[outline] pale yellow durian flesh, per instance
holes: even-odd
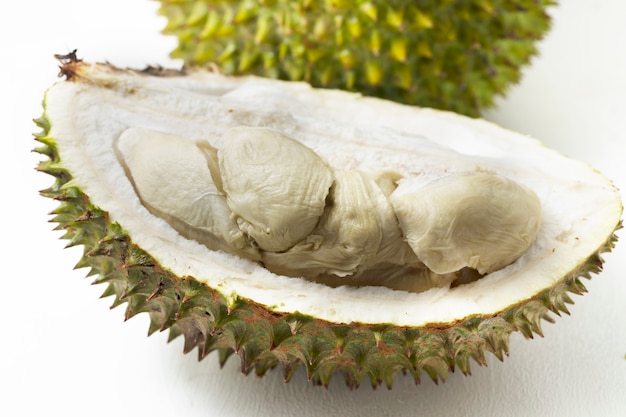
[[[218,150],[206,142],[197,142],[145,129],[132,128],[123,132],[116,146],[121,162],[142,201],[152,213],[163,218],[184,235],[204,243],[210,248],[261,261],[263,266],[273,273],[304,278],[333,285],[380,285],[395,289],[418,291],[449,285],[468,267],[480,274],[493,272],[512,263],[526,251],[535,239],[540,225],[541,209],[537,196],[529,189],[494,173],[474,172],[443,176],[422,187],[407,192],[406,187],[395,188],[404,177],[396,173],[390,190],[385,193],[388,183],[380,187],[376,179],[389,178],[390,173],[369,174],[356,170],[333,170],[315,153],[298,142],[276,131],[263,128],[238,127],[227,131],[222,145]]]

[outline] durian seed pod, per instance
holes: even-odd
[[[550,20],[547,10],[555,1],[517,0],[513,1],[491,0],[448,1],[430,0],[404,0],[392,2],[381,0],[330,1],[324,0],[231,1],[227,0],[161,0],[160,14],[169,20],[162,33],[176,36],[178,45],[171,55],[191,66],[214,64],[226,74],[238,75],[253,74],[287,80],[303,80],[317,87],[346,89],[410,104],[449,110],[473,116],[492,105],[496,96],[504,94],[509,86],[519,81],[522,69],[537,52],[536,44],[550,28]]]
[[[44,115],[34,122],[43,130],[34,136],[42,145],[35,150],[45,157],[37,169],[56,178],[52,185],[40,193],[59,202],[51,221],[58,224],[70,246],[83,246],[83,255],[76,267],[87,268],[95,283],[106,285],[103,295],[113,297],[112,307],[126,305],[126,319],[145,312],[150,316],[149,334],[169,330],[169,340],[183,336],[185,353],[197,350],[199,360],[214,352],[222,365],[232,356],[239,357],[242,372],[262,376],[275,367],[281,370],[285,381],[289,381],[298,367],[304,367],[311,383],[327,387],[334,375],[341,375],[348,386],[354,389],[364,383],[391,388],[398,373],[407,374],[418,383],[426,376],[438,384],[456,369],[470,375],[472,363],[485,366],[487,351],[502,361],[509,353],[509,336],[518,330],[527,338],[542,334],[542,320],[553,322],[553,315],[567,314],[572,295],[586,292],[581,280],[601,271],[603,253],[611,250],[616,240],[614,231],[620,228],[621,203],[613,186],[591,168],[567,159],[526,138],[484,122],[442,112],[420,109],[346,93],[312,89],[301,83],[280,82],[254,78],[234,78],[206,72],[182,73],[151,68],[144,71],[121,70],[105,64],[90,64],[78,61],[73,53],[62,60],[62,72],[68,79],[49,89],[44,100]],[[396,321],[384,319],[375,321],[404,300],[429,300],[429,296],[392,290],[331,288],[297,278],[272,276],[276,281],[261,281],[268,275],[263,266],[241,263],[231,256],[208,250],[182,237],[162,223],[134,201],[137,197],[119,190],[130,186],[111,146],[126,129],[149,125],[164,131],[211,132],[215,121],[236,127],[244,125],[288,130],[331,146],[333,155],[347,145],[348,149],[334,164],[354,163],[371,145],[380,153],[401,159],[406,155],[432,154],[422,167],[434,164],[429,176],[445,175],[438,163],[450,163],[448,169],[473,169],[476,163],[515,174],[537,188],[546,220],[539,232],[542,240],[520,261],[475,282],[442,289],[445,293],[481,298],[473,314],[457,313],[457,319],[450,319],[447,310],[419,311],[434,320],[404,315]],[[320,306],[315,314],[301,310],[316,308],[288,295],[292,287],[320,294],[316,301],[330,294],[362,307],[337,320],[328,320],[342,305]],[[517,300],[503,308],[480,309],[480,302],[499,303],[501,298],[480,289],[523,288],[542,280],[541,290],[528,295],[503,293]],[[279,298],[270,303],[257,300],[259,282],[265,282]],[[543,188],[554,176],[580,179],[562,189],[565,180]],[[476,146],[468,148],[456,137],[465,134],[476,135]],[[573,197],[579,204],[555,212],[551,209]],[[199,274],[185,274],[196,262],[207,262]],[[184,262],[191,249],[212,258],[205,261],[195,256]],[[361,130],[349,126],[354,123],[374,123]],[[425,129],[424,137],[409,132],[418,127]],[[146,231],[154,226],[161,232],[156,237]],[[446,146],[459,146],[453,153],[445,153]],[[463,152],[468,152],[472,162],[466,166]],[[477,158],[479,148],[491,156]],[[458,160],[441,159],[442,152]],[[512,163],[525,153],[524,163]],[[574,229],[561,231],[560,222]],[[357,140],[356,154],[349,140]],[[518,150],[507,156],[509,145]],[[361,302],[353,296],[368,294]],[[170,244],[176,252],[169,260]],[[445,127],[450,125],[453,134],[448,136]],[[323,124],[311,122],[322,116]],[[436,144],[425,139],[432,134]],[[221,277],[225,267],[232,271]],[[292,301],[302,308],[290,308]],[[315,130],[323,126],[323,136]],[[183,269],[176,263],[183,258]]]

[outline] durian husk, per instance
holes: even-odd
[[[160,0],[160,14],[168,19],[162,33],[177,37],[177,46],[171,53],[171,57],[181,59],[189,66],[214,64],[228,75],[252,74],[288,80],[306,81],[316,87],[340,88],[410,104],[449,110],[476,117],[521,78],[521,70],[537,52],[537,43],[550,28],[551,21],[547,10],[557,2],[549,0],[472,0],[468,1],[432,0],[405,0],[390,2],[383,0],[282,0],[270,1],[248,0]]]
[[[278,313],[254,302],[240,297],[228,300],[217,291],[191,277],[173,275],[147,253],[137,246],[119,224],[111,221],[107,213],[91,203],[88,196],[72,183],[72,175],[63,167],[54,137],[50,137],[50,122],[45,113],[34,122],[43,130],[34,136],[42,145],[34,150],[48,158],[39,164],[38,170],[55,177],[55,184],[39,193],[60,203],[51,220],[63,231],[69,246],[83,246],[83,255],[75,267],[89,269],[88,276],[95,277],[94,283],[107,285],[102,297],[114,297],[112,308],[126,304],[126,320],[142,312],[150,316],[149,334],[169,329],[169,341],[183,335],[185,354],[196,349],[200,360],[216,350],[221,366],[234,354],[239,357],[242,372],[262,376],[272,368],[281,368],[285,382],[290,380],[298,367],[304,366],[308,380],[327,388],[333,375],[340,374],[350,388],[356,388],[367,380],[374,388],[384,384],[390,389],[398,373],[409,374],[418,384],[425,373],[435,382],[445,381],[448,373],[457,370],[470,375],[472,362],[487,365],[486,352],[502,360],[509,354],[509,337],[514,332],[521,332],[526,339],[542,334],[542,320],[553,322],[554,315],[569,314],[567,305],[573,303],[570,294],[582,294],[587,292],[581,280],[601,271],[603,261],[601,254],[612,249],[617,238],[614,233],[590,256],[554,285],[531,298],[491,315],[475,315],[453,323],[432,324],[421,327],[396,326],[389,324],[337,324],[297,313]]]

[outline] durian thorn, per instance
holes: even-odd
[[[89,221],[97,217],[95,216],[94,216],[92,212],[87,209],[83,212],[83,213],[74,219],[74,222],[84,222]]]
[[[414,381],[414,383],[416,386],[420,386],[421,385],[421,381],[420,374],[419,372],[412,372]]]
[[[563,313],[567,315],[571,315],[570,311],[569,310],[565,304],[560,304],[559,307],[559,313]],[[570,301],[564,301],[570,304],[574,304],[573,303],[570,299]]]
[[[566,292],[563,292],[561,298],[563,304],[567,304],[573,305],[574,303],[574,302],[569,296]],[[563,308],[566,309],[566,307],[567,306],[563,305]],[[566,310],[567,314],[569,314],[568,310],[567,312]]]
[[[375,346],[378,348],[380,348],[382,343],[381,339],[382,337],[381,332],[375,331],[373,333],[375,341]]]
[[[220,348],[216,349],[218,353],[218,363],[220,367],[220,368],[224,368],[225,365],[228,360],[234,352],[232,349],[226,348]]]
[[[33,134],[34,140],[42,144],[49,149],[50,154],[46,153],[46,154],[51,160],[58,159],[58,152],[55,140],[48,135],[48,130],[43,130],[42,132]]]
[[[201,361],[205,358],[214,350],[208,347],[208,343],[204,342],[201,346],[199,344],[197,351],[197,361]]]
[[[298,320],[293,320],[288,322],[289,327],[291,331],[292,335],[296,335],[296,334],[302,325],[302,323]]]
[[[288,383],[290,381],[294,374],[298,366],[298,363],[294,361],[290,361],[286,362],[283,362],[282,367],[283,365],[283,381],[284,383]]]
[[[197,347],[198,340],[196,339],[197,335],[193,337],[187,334],[185,334],[184,341],[183,354],[187,354],[194,350],[193,349]]]
[[[88,258],[86,257],[82,257],[75,265],[72,270],[76,270],[88,267],[90,267],[90,263]],[[99,275],[99,273],[95,268],[91,268],[89,272],[87,273],[86,277],[97,275]],[[93,282],[96,283],[98,282]]]
[[[125,300],[128,294],[128,287],[126,286],[118,296],[119,300]]]
[[[127,307],[125,311],[124,317],[124,321],[126,321],[130,319],[135,316],[141,312],[140,310],[138,311],[133,308],[132,304],[128,303],[127,302]]]
[[[439,373],[439,372],[432,368],[428,367],[424,367],[424,371],[431,379],[435,384],[435,385],[439,385],[439,384],[440,379],[442,383],[445,383],[445,375]]]
[[[458,362],[457,365],[458,367],[461,371],[464,376],[471,376],[471,369],[470,364],[468,358],[464,358]],[[451,368],[451,372],[454,372],[454,367],[452,370]]]
[[[113,283],[109,283],[109,284],[102,294],[100,296],[101,299],[116,295],[116,292],[115,287]],[[111,308],[111,309],[115,307],[113,305],[109,307]]]
[[[508,334],[506,339],[502,339],[498,342],[490,341],[490,350],[501,362],[504,361],[504,356],[508,357],[509,353],[508,342]]]
[[[159,281],[156,286],[155,290],[148,296],[147,301],[150,301],[161,295],[165,286],[165,285],[162,278],[160,278]]]
[[[379,387],[382,386],[383,380],[378,377],[376,377],[370,374],[370,381],[372,389],[375,390]]]
[[[340,355],[344,352],[344,348],[343,344],[339,344],[332,350],[332,354],[335,355],[339,356]]]
[[[550,315],[550,311],[546,311],[540,318],[548,322],[553,324],[556,322],[554,318]]]
[[[31,152],[36,153],[47,156],[47,157],[52,158],[54,154],[54,150],[52,149],[48,146],[41,146],[31,150]],[[35,169],[36,171],[40,171],[36,168]]]
[[[234,311],[237,305],[238,299],[239,298],[236,293],[232,293],[227,303],[227,315],[231,315]]]
[[[347,387],[352,391],[358,388],[359,387],[359,383],[356,379],[356,378],[352,373],[345,371],[343,373],[345,382]]]
[[[37,126],[41,128],[47,133],[49,131],[50,127],[51,126],[48,118],[44,115],[41,116],[33,119],[32,120]]]
[[[240,372],[244,375],[248,375],[253,368],[253,364],[252,364],[248,361],[246,357],[246,353],[245,349],[241,349],[237,352],[240,358]]]

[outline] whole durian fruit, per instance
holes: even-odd
[[[410,104],[450,110],[476,117],[511,85],[520,79],[520,70],[537,53],[536,44],[550,27],[550,18],[545,10],[556,2],[548,0],[273,0],[161,0],[160,13],[169,19],[163,33],[177,36],[178,45],[171,55],[192,66],[214,63],[223,73],[236,75],[253,74],[288,80],[303,80],[317,87],[346,89]]]
[[[590,167],[549,150],[539,142],[483,121],[437,110],[418,108],[346,92],[313,88],[307,84],[251,77],[232,77],[201,70],[183,72],[149,68],[141,72],[81,62],[74,54],[61,57],[64,79],[47,90],[37,151],[47,157],[38,167],[57,181],[41,193],[60,202],[52,217],[72,246],[84,245],[84,255],[76,265],[107,286],[104,296],[114,296],[113,307],[126,303],[126,317],[146,312],[150,317],[149,333],[169,329],[170,339],[183,335],[185,353],[196,348],[200,359],[216,351],[221,364],[234,355],[240,358],[242,372],[263,375],[270,369],[281,368],[286,382],[301,365],[312,382],[326,387],[337,373],[353,388],[365,381],[390,387],[399,371],[419,381],[425,374],[438,383],[456,368],[468,375],[471,362],[486,364],[486,351],[501,359],[508,354],[509,335],[516,330],[529,338],[541,333],[541,322],[567,311],[570,295],[586,291],[580,280],[601,269],[601,253],[612,248],[622,212],[620,197],[612,183]]]

